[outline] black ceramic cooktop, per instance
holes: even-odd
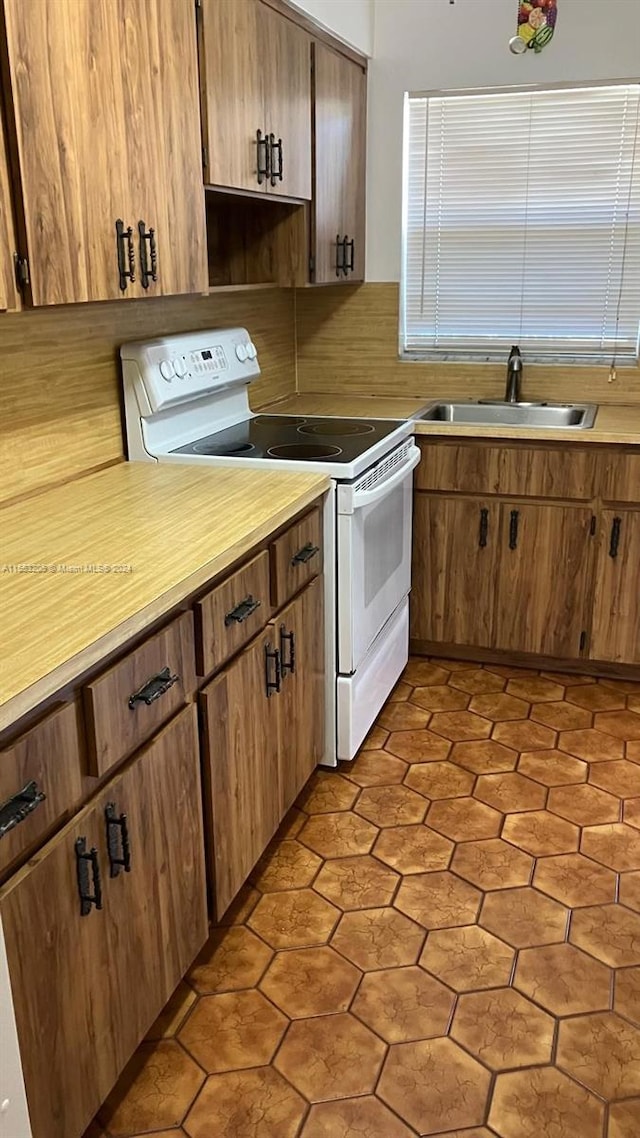
[[[301,417],[282,415],[257,415],[219,432],[214,433],[176,449],[172,453],[194,454],[227,457],[269,458],[312,461],[351,462],[401,425],[401,421]]]

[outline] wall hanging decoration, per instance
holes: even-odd
[[[518,32],[509,42],[511,52],[515,54],[521,54],[530,49],[538,53],[550,42],[553,37],[557,18],[558,0],[518,0]]]

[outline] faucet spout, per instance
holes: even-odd
[[[514,403],[520,402],[522,376],[523,374],[523,362],[519,347],[515,344],[511,349],[508,360],[507,367],[505,402]]]

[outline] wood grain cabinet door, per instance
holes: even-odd
[[[449,497],[417,492],[414,497],[412,591],[410,595],[410,635],[413,640],[454,645],[491,647],[496,585],[496,564],[498,541],[499,506],[490,499],[468,499],[458,495]]]
[[[16,310],[20,309],[20,296],[17,288],[14,263],[14,255],[17,250],[10,187],[10,179],[3,121],[0,113],[0,312]]]
[[[590,643],[589,655],[592,659],[637,664],[640,660],[640,510],[606,509],[601,511],[598,520],[599,530],[592,633]]]
[[[265,4],[260,4],[258,12],[258,29],[260,60],[263,75],[267,132],[274,137],[275,145],[270,147],[270,163],[271,175],[267,183],[267,193],[310,200],[312,193],[311,164],[311,41],[306,32]]]
[[[590,605],[589,594],[593,562],[592,511],[587,507],[503,502],[500,507],[500,532],[493,647],[500,649],[571,659],[581,656],[584,632],[588,629]]]
[[[366,95],[366,74],[363,68],[319,42],[313,43],[313,88],[314,166],[312,228],[314,266],[313,273],[314,283],[354,282],[364,280],[365,240]]]

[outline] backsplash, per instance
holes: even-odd
[[[48,308],[0,316],[0,470],[0,503],[124,459],[118,350],[121,343],[168,333],[218,326],[247,326],[258,348],[262,374],[251,390],[251,404],[256,408],[295,392],[294,292],[275,288],[209,296],[148,299]]]
[[[360,286],[338,286],[312,290],[298,290],[296,294],[298,390],[303,393],[349,394],[414,397],[503,398],[506,369],[506,352],[504,364],[402,363],[398,358],[398,322],[399,286],[395,283],[368,283]],[[523,398],[537,400],[609,403],[640,403],[640,368],[619,368],[616,382],[609,383],[609,367],[567,367],[528,364],[524,359]]]

